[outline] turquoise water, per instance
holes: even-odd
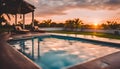
[[[107,43],[95,42],[94,42],[87,40],[76,38],[69,37],[63,36],[57,36],[53,35],[51,36],[45,36],[35,37],[28,39],[24,39],[14,40],[10,41],[10,44],[13,45],[14,48],[17,49],[24,54],[29,58],[39,65],[43,69],[65,69],[69,67],[73,66],[77,64],[86,62],[94,59],[97,58],[110,54],[114,52],[120,51],[119,48],[115,47],[111,47],[111,46],[115,46]]]

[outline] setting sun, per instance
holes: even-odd
[[[94,23],[94,26],[98,26],[98,23]]]

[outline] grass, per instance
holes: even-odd
[[[120,35],[111,34],[105,33],[100,33],[88,32],[79,32],[67,31],[50,31],[48,32],[54,33],[58,33],[67,34],[71,34],[84,35],[93,35],[99,37],[109,38],[114,39],[119,39],[120,41]]]

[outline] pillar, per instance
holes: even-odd
[[[32,13],[32,27],[34,27],[34,10]]]
[[[23,29],[25,29],[25,14],[23,14]]]
[[[17,14],[15,14],[15,25],[17,25]]]

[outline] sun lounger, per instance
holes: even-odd
[[[38,26],[33,26],[35,27],[32,27],[31,31],[34,32],[39,32],[44,33],[45,31],[40,29]]]
[[[29,30],[23,29],[19,26],[15,26],[13,32],[17,33],[24,34],[29,32]]]

